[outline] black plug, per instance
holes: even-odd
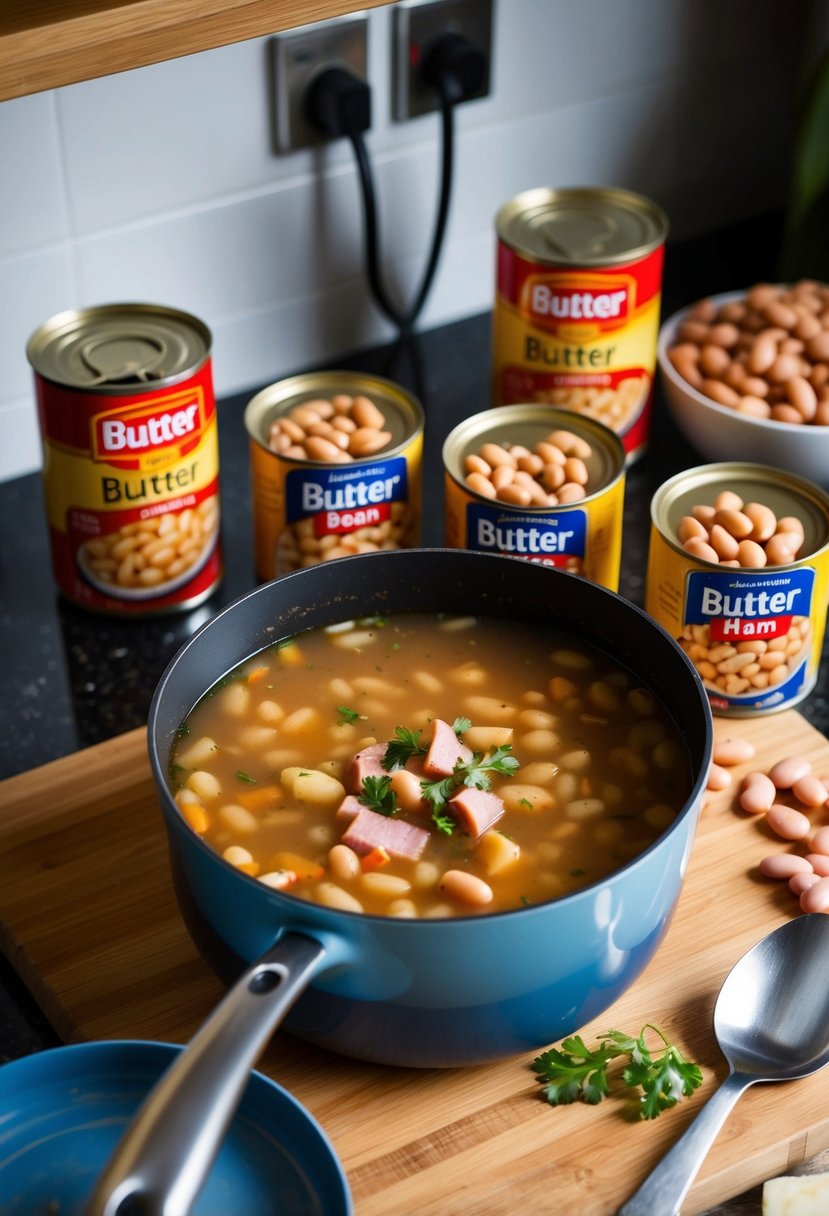
[[[363,80],[342,67],[330,67],[313,78],[306,92],[304,100],[305,116],[310,123],[327,134],[335,137],[356,135],[371,128],[371,87]]]
[[[454,32],[447,32],[441,35],[425,48],[419,71],[423,80],[438,91],[451,105],[474,98],[485,91],[489,68],[487,56],[462,35]]]

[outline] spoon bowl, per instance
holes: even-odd
[[[765,936],[737,962],[725,979],[716,1002],[713,1021],[714,1035],[729,1066],[729,1073],[690,1126],[632,1197],[619,1210],[618,1216],[677,1216],[684,1198],[725,1119],[744,1090],[754,1083],[792,1080],[812,1074],[829,1062],[829,916],[818,914],[801,915]]]
[[[752,1076],[755,1081],[788,1080],[803,1077],[829,1063],[829,918],[817,914],[802,915],[763,938],[735,966],[725,980],[715,1006],[713,1027],[717,1041],[732,1070]]]

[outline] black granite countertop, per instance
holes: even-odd
[[[39,475],[34,474],[0,484],[0,640],[5,688],[0,703],[0,778],[6,778],[144,724],[153,690],[167,662],[195,628],[222,606],[254,586],[248,449],[242,414],[251,392],[220,401],[219,418],[223,538],[226,572],[220,588],[207,603],[191,611],[162,617],[124,620],[89,613],[62,601],[53,584]],[[337,360],[339,367],[376,372],[406,385],[422,400],[426,413],[423,544],[443,543],[443,479],[441,448],[445,435],[461,418],[490,407],[490,315],[483,314],[418,335],[415,339]],[[667,248],[662,316],[704,295],[774,278],[782,226],[778,216],[763,216],[739,226]],[[634,602],[643,603],[651,495],[673,473],[706,461],[680,437],[657,390],[651,441],[646,455],[630,469],[627,478],[620,592]],[[8,964],[0,957],[0,1062],[55,1043],[55,1035]],[[829,703],[825,661],[820,685],[797,707],[822,733],[829,733]]]

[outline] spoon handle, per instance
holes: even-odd
[[[645,1181],[627,1202],[618,1211],[617,1216],[678,1216],[683,1201],[703,1161],[732,1108],[745,1089],[756,1079],[740,1072],[731,1072],[719,1088],[715,1091],[677,1142],[655,1167]]]

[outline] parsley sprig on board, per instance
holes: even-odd
[[[653,1119],[695,1091],[702,1082],[702,1073],[697,1065],[686,1060],[679,1049],[654,1025],[646,1024],[636,1038],[612,1029],[599,1036],[599,1046],[592,1052],[578,1034],[562,1040],[561,1049],[551,1048],[534,1059],[531,1065],[543,1087],[543,1095],[551,1105],[569,1104],[579,1099],[589,1104],[596,1104],[610,1094],[609,1064],[624,1057],[628,1062],[621,1072],[622,1084],[631,1089],[641,1089],[638,1112],[641,1119]],[[650,1049],[644,1039],[649,1029],[663,1041],[657,1049]]]

